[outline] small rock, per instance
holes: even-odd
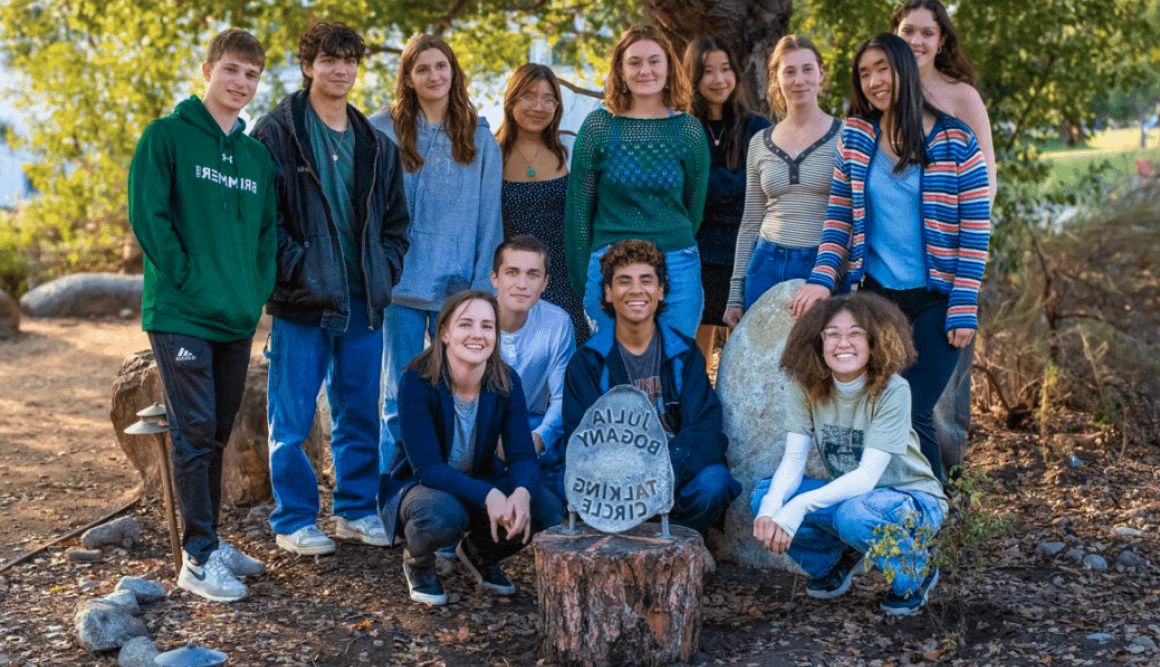
[[[1148,564],[1148,560],[1136,553],[1130,550],[1125,550],[1120,555],[1115,562],[1119,565],[1129,568],[1146,566]]]
[[[1076,468],[1082,468],[1084,464],[1083,460],[1078,457],[1075,452],[1070,452],[1064,457],[1069,466]]]
[[[71,561],[77,563],[91,563],[100,562],[103,553],[97,549],[83,549],[74,547],[66,550],[66,557]]]
[[[147,637],[136,637],[123,644],[118,659],[118,666],[123,667],[155,667],[154,659],[159,653],[151,640]]]
[[[0,576],[0,587],[5,587],[8,585],[8,581],[6,577]]]
[[[263,504],[259,504],[250,509],[247,515],[247,520],[256,523],[264,523],[268,518],[272,511],[271,505]]]
[[[148,629],[140,620],[124,612],[118,607],[104,600],[88,600],[79,604],[74,615],[74,623],[78,640],[84,648],[92,652],[108,651],[119,648],[134,637],[149,637]]]
[[[1106,633],[1093,633],[1087,635],[1086,639],[1102,645],[1106,644],[1114,639],[1113,635]]]
[[[85,532],[82,537],[82,543],[86,549],[95,549],[107,545],[120,546],[130,549],[133,545],[141,542],[140,527],[135,517],[122,517],[93,528]]]
[[[11,661],[7,654],[0,652],[0,667],[8,667],[11,665]]]
[[[162,584],[156,581],[135,577],[131,577],[125,576],[118,583],[115,590],[128,590],[134,593],[136,600],[139,604],[148,604],[165,598],[167,594],[166,590]]]
[[[1059,527],[1066,527],[1071,521],[1070,517],[1066,516],[1059,516],[1052,520],[1051,525]]]
[[[1012,546],[1000,553],[1002,556],[1007,558],[1018,557],[1021,553],[1019,546]]]
[[[265,537],[261,529],[252,529],[246,533],[246,538],[251,541],[260,541]]]
[[[1102,571],[1107,569],[1108,567],[1107,561],[1103,557],[1096,554],[1088,554],[1082,558],[1082,564],[1090,569]]]
[[[107,582],[90,577],[83,577],[78,580],[78,589],[83,593],[91,592],[104,586]]]
[[[1066,546],[1064,542],[1042,542],[1037,545],[1036,550],[1037,554],[1047,557],[1053,557],[1060,553]]]
[[[1139,646],[1146,650],[1151,650],[1153,651],[1157,649],[1157,645],[1155,641],[1149,637],[1145,636],[1139,636],[1132,640],[1132,646]]]
[[[121,319],[130,319],[134,317],[135,313],[132,309],[128,308],[124,308],[120,310],[118,314]]]
[[[1081,562],[1087,554],[1084,550],[1077,547],[1073,547],[1065,553],[1065,557],[1076,562]]]
[[[1120,526],[1113,529],[1113,534],[1120,537],[1139,537],[1143,535],[1142,531],[1137,529],[1125,526]]]
[[[112,593],[106,595],[103,599],[115,605],[131,615],[136,616],[140,615],[141,611],[135,593],[130,590],[116,590]]]

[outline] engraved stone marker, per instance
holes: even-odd
[[[570,439],[566,451],[565,486],[569,506],[584,522],[600,531],[618,533],[631,529],[658,514],[667,514],[673,506],[674,475],[669,454],[667,437],[655,411],[644,392],[630,385],[620,385],[611,389],[591,406]]]

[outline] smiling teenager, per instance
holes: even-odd
[[[667,309],[660,320],[692,338],[701,319],[703,300],[699,253],[694,239],[703,216],[708,179],[709,150],[700,121],[683,111],[688,106],[689,84],[670,43],[655,26],[643,25],[626,29],[614,49],[605,88],[605,106],[588,114],[577,136],[569,181],[565,219],[566,258],[569,278],[578,291],[583,290],[585,309],[595,332],[612,326],[612,320],[601,308],[600,258],[610,244],[633,237],[654,242],[665,252],[671,280]]]
[[[452,49],[442,39],[429,35],[416,35],[409,40],[401,56],[393,106],[370,117],[370,122],[397,143],[404,168],[404,187],[411,218],[411,246],[404,259],[402,275],[385,314],[383,368],[383,403],[379,446],[385,461],[399,436],[397,418],[397,388],[404,368],[424,347],[425,340],[435,336],[436,316],[448,296],[467,288],[487,290],[492,256],[502,239],[500,198],[503,164],[497,143],[468,97],[466,78]]]
[[[751,140],[746,171],[745,207],[738,234],[728,302],[723,322],[734,328],[745,312],[771,287],[784,281],[807,278],[813,268],[829,195],[840,121],[828,115],[818,105],[818,95],[828,81],[818,48],[808,39],[797,35],[786,35],[778,43],[769,58],[769,70],[772,74],[767,92],[770,105],[781,118],[776,126]]]
[[[128,174],[128,217],[145,256],[142,326],[149,336],[164,391],[171,438],[174,482],[181,503],[183,564],[176,585],[204,598],[225,602],[241,599],[249,593],[239,578],[264,572],[263,564],[232,547],[218,533],[221,479],[224,453],[245,386],[252,336],[275,280],[276,227],[275,167],[265,147],[244,133],[245,123],[237,116],[254,94],[265,64],[265,50],[252,34],[231,28],[214,36],[201,69],[206,87],[203,99],[193,96],[179,104],[173,114],[150,123],[140,138]]]
[[[711,359],[714,341],[723,321],[729,292],[738,232],[746,199],[746,173],[747,155],[752,137],[771,125],[765,117],[749,112],[743,103],[744,91],[739,88],[737,60],[723,39],[713,36],[703,36],[691,43],[685,53],[684,68],[692,84],[692,112],[701,122],[709,140],[710,167],[703,221],[696,235],[701,261],[701,275],[705,298],[703,314],[696,341],[706,359]]]
[[[404,539],[403,569],[412,601],[438,606],[448,602],[436,570],[436,551],[459,541],[456,553],[470,574],[487,589],[507,596],[515,592],[515,586],[505,575],[498,562],[522,549],[535,533],[559,521],[563,511],[559,500],[541,486],[520,377],[502,358],[497,344],[498,306],[495,297],[485,291],[463,290],[448,298],[440,312],[431,345],[406,366],[399,388],[399,419],[402,434],[379,490],[380,513],[389,536]],[[502,438],[505,459],[496,456]]]
[[[407,247],[408,209],[403,195],[402,168],[395,147],[347,100],[366,49],[359,33],[342,23],[315,22],[303,33],[297,50],[304,88],[284,99],[274,111],[259,121],[254,134],[268,147],[279,167],[279,229],[278,282],[267,308],[273,319],[267,354],[270,359],[268,398],[271,479],[276,506],[269,519],[280,548],[303,556],[333,553],[336,543],[317,526],[319,503],[316,474],[303,448],[314,422],[318,393],[324,381],[335,428],[331,439],[336,481],[333,503],[336,537],[378,546],[390,545],[377,514],[379,377],[381,373],[383,311],[391,299],[391,287],[398,281]]]
[[[918,362],[904,374],[912,389],[912,420],[923,450],[937,476],[942,474],[941,454],[933,423],[932,412],[959,359],[960,349],[968,345],[976,332],[978,290],[986,263],[990,230],[990,204],[986,165],[973,134],[965,124],[939,110],[924,98],[913,53],[901,38],[885,32],[864,42],[855,55],[852,77],[853,90],[852,113],[842,130],[827,212],[816,263],[808,279],[791,300],[791,315],[801,318],[815,303],[837,290],[856,285],[879,293],[898,305],[911,320]]]
[[[560,85],[553,71],[545,65],[529,63],[517,69],[509,79],[503,102],[504,119],[496,135],[504,159],[504,175],[502,197],[504,239],[524,234],[534,236],[547,247],[549,262],[561,275],[565,267],[564,221],[565,203],[568,184],[567,155],[559,134],[562,111]],[[564,276],[558,275],[548,282],[543,297],[548,302],[564,308],[572,319],[575,337],[580,344],[590,335],[582,297]]]

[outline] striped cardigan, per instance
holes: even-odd
[[[927,273],[927,288],[949,295],[946,329],[977,328],[977,297],[988,254],[990,230],[990,203],[986,165],[975,138],[967,126],[953,117],[943,116],[936,121],[927,146],[927,154],[931,160],[920,176],[922,235]],[[851,117],[846,120],[838,144],[828,206],[815,266],[807,282],[824,286],[833,291],[841,284],[847,287],[863,279],[866,236],[866,180],[876,148],[879,130],[878,121]],[[894,217],[907,218],[911,212],[896,212]]]

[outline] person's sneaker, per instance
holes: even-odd
[[[248,590],[229,569],[223,560],[220,548],[213,551],[204,564],[196,564],[188,553],[183,552],[183,565],[178,578],[178,586],[194,594],[215,602],[234,602],[247,596]]]
[[[506,576],[498,564],[484,564],[475,553],[473,548],[467,545],[467,539],[460,540],[455,552],[461,562],[478,583],[488,589],[504,595],[511,595],[515,593],[516,587]]]
[[[423,567],[411,567],[404,558],[403,567],[404,575],[408,586],[410,598],[416,602],[431,605],[444,605],[447,601],[447,597],[442,586],[439,582],[435,566]]]
[[[262,575],[265,571],[265,567],[262,562],[241,552],[219,536],[218,540],[219,544],[217,552],[221,552],[220,558],[229,570],[238,578]]]
[[[335,517],[336,528],[335,533],[336,537],[341,539],[356,540],[368,545],[385,547],[391,545],[380,517],[374,514],[370,514],[356,520],[352,521],[340,516]]]
[[[807,595],[814,598],[823,599],[832,599],[842,596],[849,590],[854,575],[863,561],[863,554],[853,549],[845,549],[836,565],[822,577],[810,580],[806,588]]]
[[[925,604],[930,592],[937,583],[939,578],[939,571],[937,567],[933,567],[917,590],[906,596],[901,596],[891,591],[886,596],[880,606],[882,610],[891,615],[902,616],[909,615],[921,609]]]
[[[335,542],[328,537],[314,524],[309,524],[292,533],[284,535],[280,534],[276,536],[276,545],[283,549],[301,555],[321,555],[330,554],[335,551]]]

